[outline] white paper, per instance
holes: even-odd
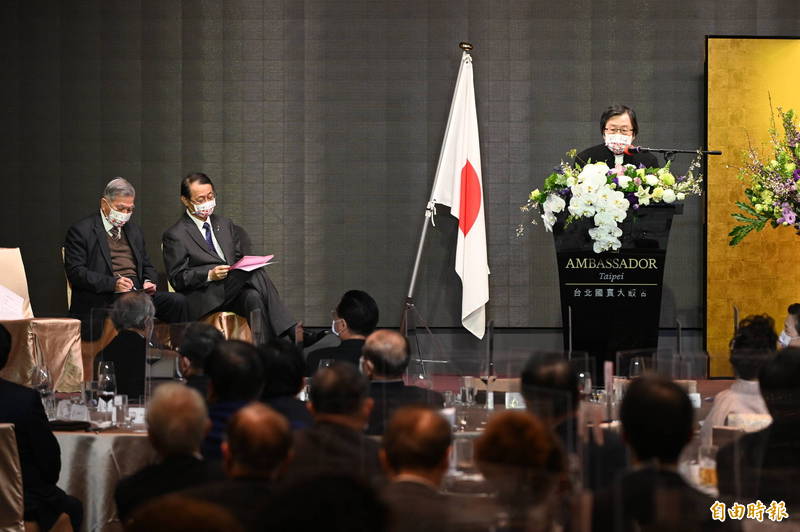
[[[0,285],[0,320],[13,320],[24,319],[23,306],[24,302],[24,298],[23,298],[3,285]]]

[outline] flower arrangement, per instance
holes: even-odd
[[[781,226],[792,226],[800,232],[800,147],[800,134],[793,110],[784,111],[779,106],[777,110],[782,122],[784,134],[782,139],[778,134],[773,113],[770,133],[773,156],[766,161],[761,159],[755,149],[751,148],[746,155],[746,162],[739,170],[739,179],[749,185],[745,192],[746,201],[737,201],[736,205],[746,214],[735,212],[731,216],[741,224],[734,227],[729,234],[731,238],[729,245],[735,246],[754,230],[761,231],[768,222],[774,228]]]
[[[623,221],[631,210],[637,210],[642,206],[659,203],[669,204],[682,201],[689,195],[699,195],[702,190],[702,176],[692,174],[700,166],[701,154],[691,162],[686,175],[676,177],[671,170],[671,161],[661,168],[638,167],[628,164],[610,168],[603,162],[587,164],[583,167],[563,162],[546,178],[542,190],[537,188],[530,193],[527,203],[520,208],[525,212],[537,209],[540,213],[546,230],[551,231],[558,213],[568,210],[566,225],[579,218],[593,218],[594,227],[588,230],[593,242],[593,252],[598,253],[620,249],[622,232],[618,224]],[[574,159],[575,149],[566,154],[569,159]],[[537,223],[534,216],[530,223]]]

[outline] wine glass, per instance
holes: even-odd
[[[31,384],[32,388],[38,391],[44,407],[48,420],[53,420],[56,416],[52,380],[48,370],[44,365],[35,365],[31,371]]]
[[[645,371],[645,358],[640,356],[636,356],[631,358],[629,370],[629,377],[632,379],[639,377],[643,375]]]
[[[587,399],[591,396],[592,392],[592,383],[591,372],[584,370],[577,372],[578,382],[578,389],[580,394],[582,398]]]
[[[116,380],[114,368],[114,363],[111,361],[101,361],[98,368],[97,385],[97,393],[98,397],[102,402],[98,404],[98,410],[105,412],[110,411],[111,407],[110,403],[113,399],[116,393]]]
[[[319,371],[319,370],[333,366],[335,362],[335,359],[320,359],[317,370]]]

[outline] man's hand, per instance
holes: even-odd
[[[150,281],[145,281],[143,284],[143,289],[147,294],[151,295],[155,293],[157,288],[155,284]]]
[[[209,272],[209,276],[211,281],[217,281],[225,279],[227,277],[230,266],[226,265],[222,265],[215,267]]]
[[[128,292],[133,289],[133,281],[126,277],[118,277],[115,284],[115,292],[119,293]]]

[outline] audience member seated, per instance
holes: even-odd
[[[388,509],[374,488],[360,479],[345,473],[323,473],[316,476],[311,476],[289,485],[275,493],[268,504],[267,512],[270,517],[265,530],[296,532],[383,532],[387,530],[389,515]]]
[[[363,434],[374,401],[368,396],[368,382],[352,364],[340,362],[330,367],[321,369],[315,374],[311,384],[309,408],[314,418],[314,425],[295,434],[292,460],[288,468],[287,477],[291,479],[308,476],[322,472],[340,472],[357,475],[367,481],[377,484],[384,480],[378,456],[379,443]]]
[[[634,467],[617,477],[612,486],[595,495],[593,507],[593,530],[631,531],[636,530],[674,530],[691,531],[732,527],[730,521],[720,523],[711,519],[710,508],[714,500],[690,487],[677,472],[679,454],[692,438],[694,409],[686,392],[677,384],[659,377],[642,377],[631,381],[622,403],[620,414],[624,439],[632,449]]]
[[[224,340],[218,344],[216,348],[208,358],[205,369],[210,381],[208,406],[211,423],[211,428],[201,447],[203,457],[208,460],[221,460],[220,448],[227,422],[233,414],[248,403],[258,399],[261,391],[263,375],[262,367],[256,348],[251,344],[237,340]]]
[[[260,400],[281,414],[289,421],[291,428],[295,430],[310,427],[314,422],[304,402],[299,400],[297,396],[304,386],[305,364],[302,353],[298,347],[285,341],[274,340],[268,344],[259,348],[259,353],[264,369],[264,383]]]
[[[580,406],[580,398],[577,374],[567,361],[560,357],[541,355],[534,355],[527,362],[522,371],[521,378],[521,391],[529,411],[541,419],[552,428],[567,453],[573,479],[581,478],[585,488],[595,490],[608,485],[617,473],[627,467],[629,461],[626,448],[618,434],[611,430],[588,430],[586,426],[580,427],[578,421],[578,410]]]
[[[531,530],[534,525],[539,530],[552,530],[554,523],[562,521],[566,517],[556,514],[562,505],[557,503],[567,490],[567,479],[564,454],[555,437],[545,423],[530,413],[517,411],[505,411],[491,417],[484,433],[475,441],[474,454],[477,467],[496,492],[498,502],[508,515],[508,522],[503,530]]]
[[[131,516],[132,511],[150,499],[223,478],[222,472],[217,465],[202,460],[199,456],[200,445],[210,426],[205,403],[197,391],[178,383],[165,383],[156,388],[150,401],[146,416],[149,440],[160,457],[160,462],[146,467],[119,482],[115,492],[118,514],[123,523]]]
[[[420,406],[407,406],[397,410],[389,423],[382,442],[381,461],[391,481],[383,492],[392,514],[390,531],[395,532],[433,532],[447,529],[448,498],[439,492],[442,480],[449,467],[449,453],[452,440],[451,428],[448,422],[433,409]]]
[[[200,322],[193,322],[187,329],[178,350],[180,354],[179,367],[181,374],[186,379],[186,385],[195,389],[206,399],[208,393],[208,380],[204,370],[207,359],[219,343],[224,340],[222,333],[214,327],[206,323]]]
[[[331,331],[342,340],[339,346],[322,348],[310,352],[307,359],[307,375],[311,377],[317,370],[321,360],[332,360],[351,363],[355,366],[358,365],[364,343],[365,338],[374,331],[379,319],[379,312],[377,304],[371,296],[365,292],[358,290],[350,290],[344,294],[332,314]]]
[[[800,303],[792,303],[787,310],[787,315],[784,322],[784,327],[779,337],[780,346],[784,348],[791,347],[800,348]]]
[[[383,434],[385,426],[395,410],[402,406],[411,405],[426,405],[442,409],[445,401],[440,393],[415,386],[407,386],[402,379],[409,362],[409,346],[406,338],[397,332],[389,330],[380,330],[371,334],[367,339],[363,348],[362,372],[370,378],[370,397],[375,401],[367,429],[367,433],[373,435]]]
[[[184,495],[212,502],[222,506],[238,519],[247,531],[261,531],[269,522],[269,516],[265,511],[265,504],[273,486],[273,481],[280,469],[286,466],[291,444],[291,432],[288,422],[278,413],[260,403],[251,403],[234,414],[228,423],[227,438],[222,444],[223,466],[228,479],[184,491]]]
[[[14,425],[23,486],[24,518],[26,529],[34,522],[42,531],[56,530],[61,531],[79,530],[82,519],[82,506],[80,501],[68,495],[57,486],[61,466],[59,445],[51,430],[38,391],[0,378],[0,422]],[[0,370],[7,364],[11,345],[11,334],[0,324]]]
[[[784,501],[790,513],[800,505],[800,348],[788,348],[780,351],[761,368],[759,378],[761,393],[773,420],[771,425],[760,431],[748,434],[720,449],[717,458],[717,467],[720,494],[751,500],[762,500],[768,506],[772,500]]]
[[[244,532],[242,527],[230,512],[219,505],[204,501],[190,498],[180,494],[171,494],[156,498],[142,505],[134,512],[125,527],[125,532]]]
[[[730,361],[734,369],[736,379],[729,389],[721,392],[714,398],[714,403],[701,427],[701,440],[704,445],[711,445],[714,426],[725,426],[729,414],[758,414],[769,416],[768,411],[760,392],[758,382],[758,373],[760,368],[767,359],[775,355],[777,341],[774,320],[766,315],[755,315],[747,317],[740,322],[735,335],[731,342]]]
[[[117,336],[95,357],[95,377],[100,362],[113,362],[116,377],[117,393],[127,395],[132,403],[140,402],[139,397],[144,395],[147,339],[152,331],[155,308],[150,297],[145,294],[137,292],[122,295],[114,302],[110,314],[111,320],[118,332]]]

